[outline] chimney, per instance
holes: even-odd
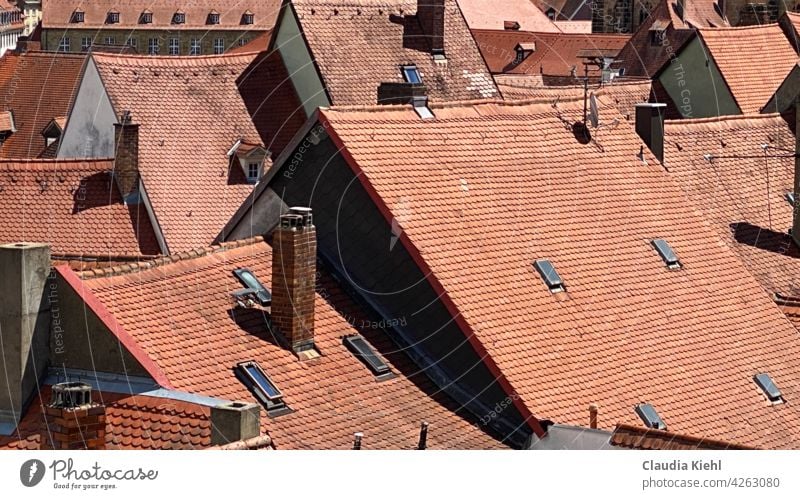
[[[48,245],[33,243],[0,244],[0,295],[3,299],[0,303],[0,361],[0,428],[15,428],[38,387],[49,361],[50,306],[47,282],[50,270],[50,249]]]
[[[666,109],[666,104],[662,103],[640,103],[635,105],[636,109],[635,122],[636,132],[656,157],[663,163],[664,123],[664,116]]]
[[[119,190],[124,200],[132,194],[136,192],[138,185],[138,159],[139,125],[132,122],[132,117],[130,111],[125,111],[119,118],[118,123],[115,124],[115,153],[114,176]]]
[[[423,32],[429,41],[432,54],[443,54],[444,50],[444,35],[445,13],[445,0],[417,0],[417,17]]]
[[[598,426],[598,406],[593,403],[589,405],[589,427],[595,430]]]
[[[798,193],[800,193],[800,153],[800,134],[796,133],[795,154],[794,183],[794,191],[795,200],[793,210],[793,220],[791,232],[792,238],[796,245],[800,246],[800,200],[798,200]],[[800,93],[795,100],[795,114],[796,126],[800,125]],[[800,131],[800,128],[795,129]]]
[[[419,450],[423,450],[427,449],[427,437],[429,424],[423,421],[420,426],[420,431],[417,449]]]
[[[235,442],[246,440],[260,435],[260,406],[254,403],[230,402],[218,406],[212,407],[210,416],[212,429],[211,440],[211,445],[224,445]]]
[[[282,215],[278,226],[273,233],[272,286],[271,321],[287,339],[292,350],[297,353],[314,351],[314,312],[316,265],[316,233],[310,208],[292,207],[288,214]]]
[[[361,450],[362,446],[363,433],[361,432],[356,432],[355,434],[354,432],[354,437],[353,450]]]
[[[80,449],[101,450],[105,449],[106,418],[104,405],[92,402],[92,389],[90,385],[80,382],[68,382],[52,385],[51,403],[45,408],[45,423],[41,439],[41,449],[60,450],[73,450]]]

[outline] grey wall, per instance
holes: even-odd
[[[114,137],[114,124],[117,120],[115,111],[102,83],[101,79],[93,59],[89,58],[69,116],[67,126],[60,143],[57,158],[101,158],[114,157],[115,150]]]

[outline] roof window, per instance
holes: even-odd
[[[271,305],[271,293],[259,280],[250,269],[244,268],[238,268],[233,271],[233,273],[242,284],[246,288],[252,289],[261,306],[267,306]]]
[[[153,19],[153,15],[151,11],[147,10],[146,10],[141,13],[140,18],[140,24],[152,24]]]
[[[112,10],[107,13],[106,22],[108,24],[115,24],[120,22],[120,16],[119,12],[115,10]]]
[[[785,198],[789,204],[793,207],[795,206],[795,193],[790,191],[785,194]]]
[[[404,79],[407,83],[418,84],[422,83],[420,74],[416,65],[406,65],[401,67]]]
[[[283,395],[266,373],[257,362],[252,361],[242,362],[236,365],[235,372],[237,377],[253,394],[266,409],[269,415],[278,415],[274,413],[288,409],[283,399]]]
[[[640,403],[635,406],[635,411],[649,429],[650,428],[661,430],[665,430],[667,429],[666,425],[652,405],[648,403]]]
[[[248,10],[243,14],[241,23],[245,25],[250,25],[254,24],[254,14],[250,11]]]
[[[186,16],[184,12],[180,11],[178,11],[173,14],[172,23],[175,24],[184,24],[186,20]]]
[[[668,268],[673,269],[677,269],[681,268],[681,263],[668,243],[663,239],[655,239],[651,241],[652,244],[663,260]]]
[[[83,23],[85,19],[85,14],[83,10],[78,9],[74,11],[72,15],[71,22],[76,23]]]
[[[765,394],[770,402],[775,404],[784,402],[781,392],[767,373],[761,373],[756,375],[755,375],[753,379],[758,386]]]
[[[538,259],[533,262],[533,266],[539,273],[550,291],[554,293],[565,291],[565,286],[560,276],[550,261],[546,259]]]
[[[372,348],[361,335],[352,335],[343,337],[344,344],[372,371],[375,376],[381,377],[391,373],[387,364],[382,360],[378,356]]]
[[[211,24],[215,25],[220,23],[220,15],[217,11],[213,10],[208,14],[207,23],[207,24]]]

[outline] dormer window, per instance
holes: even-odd
[[[118,11],[112,10],[107,13],[106,23],[109,24],[116,24],[120,22],[120,15]]]
[[[232,159],[237,159],[247,182],[251,184],[257,184],[263,175],[265,158],[270,154],[263,146],[246,143],[239,139],[228,152],[228,156]]]
[[[209,14],[207,20],[207,24],[210,24],[215,25],[220,23],[220,14],[216,11],[212,10]]]
[[[246,25],[250,25],[254,24],[254,14],[250,11],[248,10],[243,14],[242,19],[242,24]]]
[[[172,23],[175,24],[184,24],[186,19],[186,17],[185,13],[181,11],[178,11],[173,14]]]
[[[524,61],[528,56],[534,52],[536,47],[534,42],[529,42],[525,43],[519,43],[515,48],[516,56],[513,62],[513,64],[517,65]]]
[[[73,23],[83,23],[85,19],[85,12],[79,9],[74,11],[72,15],[72,19],[71,19]]]
[[[153,19],[153,14],[149,10],[145,10],[140,16],[140,24],[151,24]]]
[[[552,21],[555,21],[556,17],[556,14],[555,9],[551,8],[549,8],[546,12],[547,17]]]

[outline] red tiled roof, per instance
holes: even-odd
[[[224,3],[224,8],[220,2],[197,0],[185,2],[170,0],[99,0],[42,0],[42,25],[44,29],[59,28],[84,29],[127,29],[136,28],[182,30],[180,29],[229,30],[256,30],[271,29],[274,25],[282,0],[234,0]],[[216,8],[221,17],[218,25],[207,24],[208,14]],[[106,24],[107,13],[113,10],[119,13],[119,23]],[[84,23],[71,23],[73,12],[78,9],[84,12]],[[152,13],[152,24],[140,24],[140,16],[146,9]],[[173,15],[179,10],[185,14],[185,24],[172,24]],[[242,24],[243,13],[248,10],[254,13],[254,24]]]
[[[6,243],[22,241],[49,242],[54,254],[82,255],[99,257],[149,255],[160,253],[148,216],[142,205],[125,205],[111,176],[113,160],[38,160],[27,162],[0,161],[0,241]]]
[[[583,76],[583,59],[578,57],[580,51],[588,49],[604,49],[619,50],[624,46],[630,35],[607,34],[539,33],[513,31],[472,30],[474,36],[491,72],[495,73],[536,74],[571,76],[574,68],[578,76]],[[535,43],[536,49],[518,65],[513,64],[516,54],[515,47],[522,43]],[[594,75],[598,74],[598,70],[590,67],[590,74]]]
[[[334,105],[367,105],[377,103],[377,88],[381,82],[403,82],[400,65],[413,64],[417,66],[432,101],[448,101],[497,97],[497,90],[457,5],[454,0],[446,0],[444,42],[447,64],[433,62],[428,43],[415,16],[417,0],[294,0],[292,4],[300,17],[301,28]]]
[[[792,209],[784,195],[793,190],[795,137],[790,126],[777,114],[765,115],[751,115],[704,119],[665,121],[664,162],[669,174],[677,180],[693,203],[717,229],[723,239],[739,256],[749,270],[768,291],[791,295],[800,294],[800,251],[792,242],[787,232],[792,224]],[[712,161],[705,160],[705,155],[713,155]],[[761,146],[765,144],[771,146],[765,151]]]
[[[18,54],[8,51],[0,60],[0,98],[2,102],[2,110],[13,112],[16,129],[0,147],[0,158],[35,158],[40,156],[46,148],[45,138],[41,134],[42,130],[54,117],[67,115],[78,84],[82,67],[86,56],[82,54],[53,53],[33,51]]]
[[[798,61],[798,55],[778,24],[731,28],[703,29],[698,31],[711,57],[715,62],[739,107],[743,113],[758,113],[767,103]]]
[[[751,378],[757,372],[769,372],[790,400],[800,396],[800,341],[797,332],[687,199],[615,110],[601,107],[601,120],[609,125],[592,130],[593,140],[585,145],[578,141],[570,125],[580,117],[583,101],[515,104],[489,102],[461,107],[434,106],[435,120],[420,120],[408,106],[399,107],[320,111],[320,119],[387,221],[392,220],[391,200],[404,198],[415,215],[402,223],[400,239],[452,313],[457,324],[487,352],[521,399],[537,417],[573,425],[585,424],[585,407],[597,402],[603,411],[602,426],[609,429],[616,423],[641,424],[633,406],[642,401],[653,404],[671,431],[767,448],[800,447],[800,412],[792,403],[771,406]],[[542,257],[552,261],[566,285],[566,292],[551,294],[531,264]],[[665,238],[682,261],[681,271],[668,270],[650,243],[653,238]]]
[[[322,356],[316,360],[303,362],[277,344],[267,329],[263,312],[257,309],[233,309],[229,294],[241,287],[231,271],[238,267],[251,268],[266,287],[271,287],[271,247],[258,239],[253,243],[205,254],[135,273],[85,280],[84,284],[103,304],[166,375],[172,385],[179,390],[234,400],[255,400],[231,371],[238,361],[257,360],[282,392],[292,413],[262,420],[262,425],[278,449],[301,448],[343,449],[352,447],[353,432],[364,432],[364,448],[413,448],[417,442],[420,421],[426,420],[431,425],[428,440],[430,448],[499,448],[503,445],[454,412],[459,408],[445,395],[376,329],[357,329],[346,317],[357,325],[363,316],[326,273],[322,272],[318,287],[327,296],[315,295],[315,343]],[[359,331],[386,360],[397,376],[381,382],[343,346],[342,337]]]
[[[252,189],[238,164],[231,167],[227,153],[238,139],[253,144],[262,144],[237,87],[237,79],[256,57],[255,53],[216,56],[162,57],[104,54],[94,53],[93,57],[116,113],[131,111],[134,123],[139,124],[139,170],[148,196],[170,252],[179,252],[211,243]]]
[[[737,445],[727,442],[677,434],[671,432],[622,424],[618,424],[612,434],[610,441],[612,446],[644,450],[742,450],[753,449],[750,447]]]
[[[0,132],[6,132],[6,133],[15,131],[15,128],[12,111],[0,111]]]
[[[154,450],[207,448],[211,446],[210,408],[198,404],[176,400],[140,395],[132,395],[104,392],[93,392],[93,401],[106,404],[106,449],[121,449]],[[14,434],[6,437],[0,436],[0,449],[39,449],[41,444],[41,434],[44,427],[43,414],[44,404],[49,401],[51,388],[45,385],[34,399]]]
[[[483,0],[457,0],[459,6],[470,29],[504,30],[504,21],[514,21],[520,24],[520,30],[542,32],[556,32],[560,31],[536,5],[530,0],[497,0],[490,2]]]

